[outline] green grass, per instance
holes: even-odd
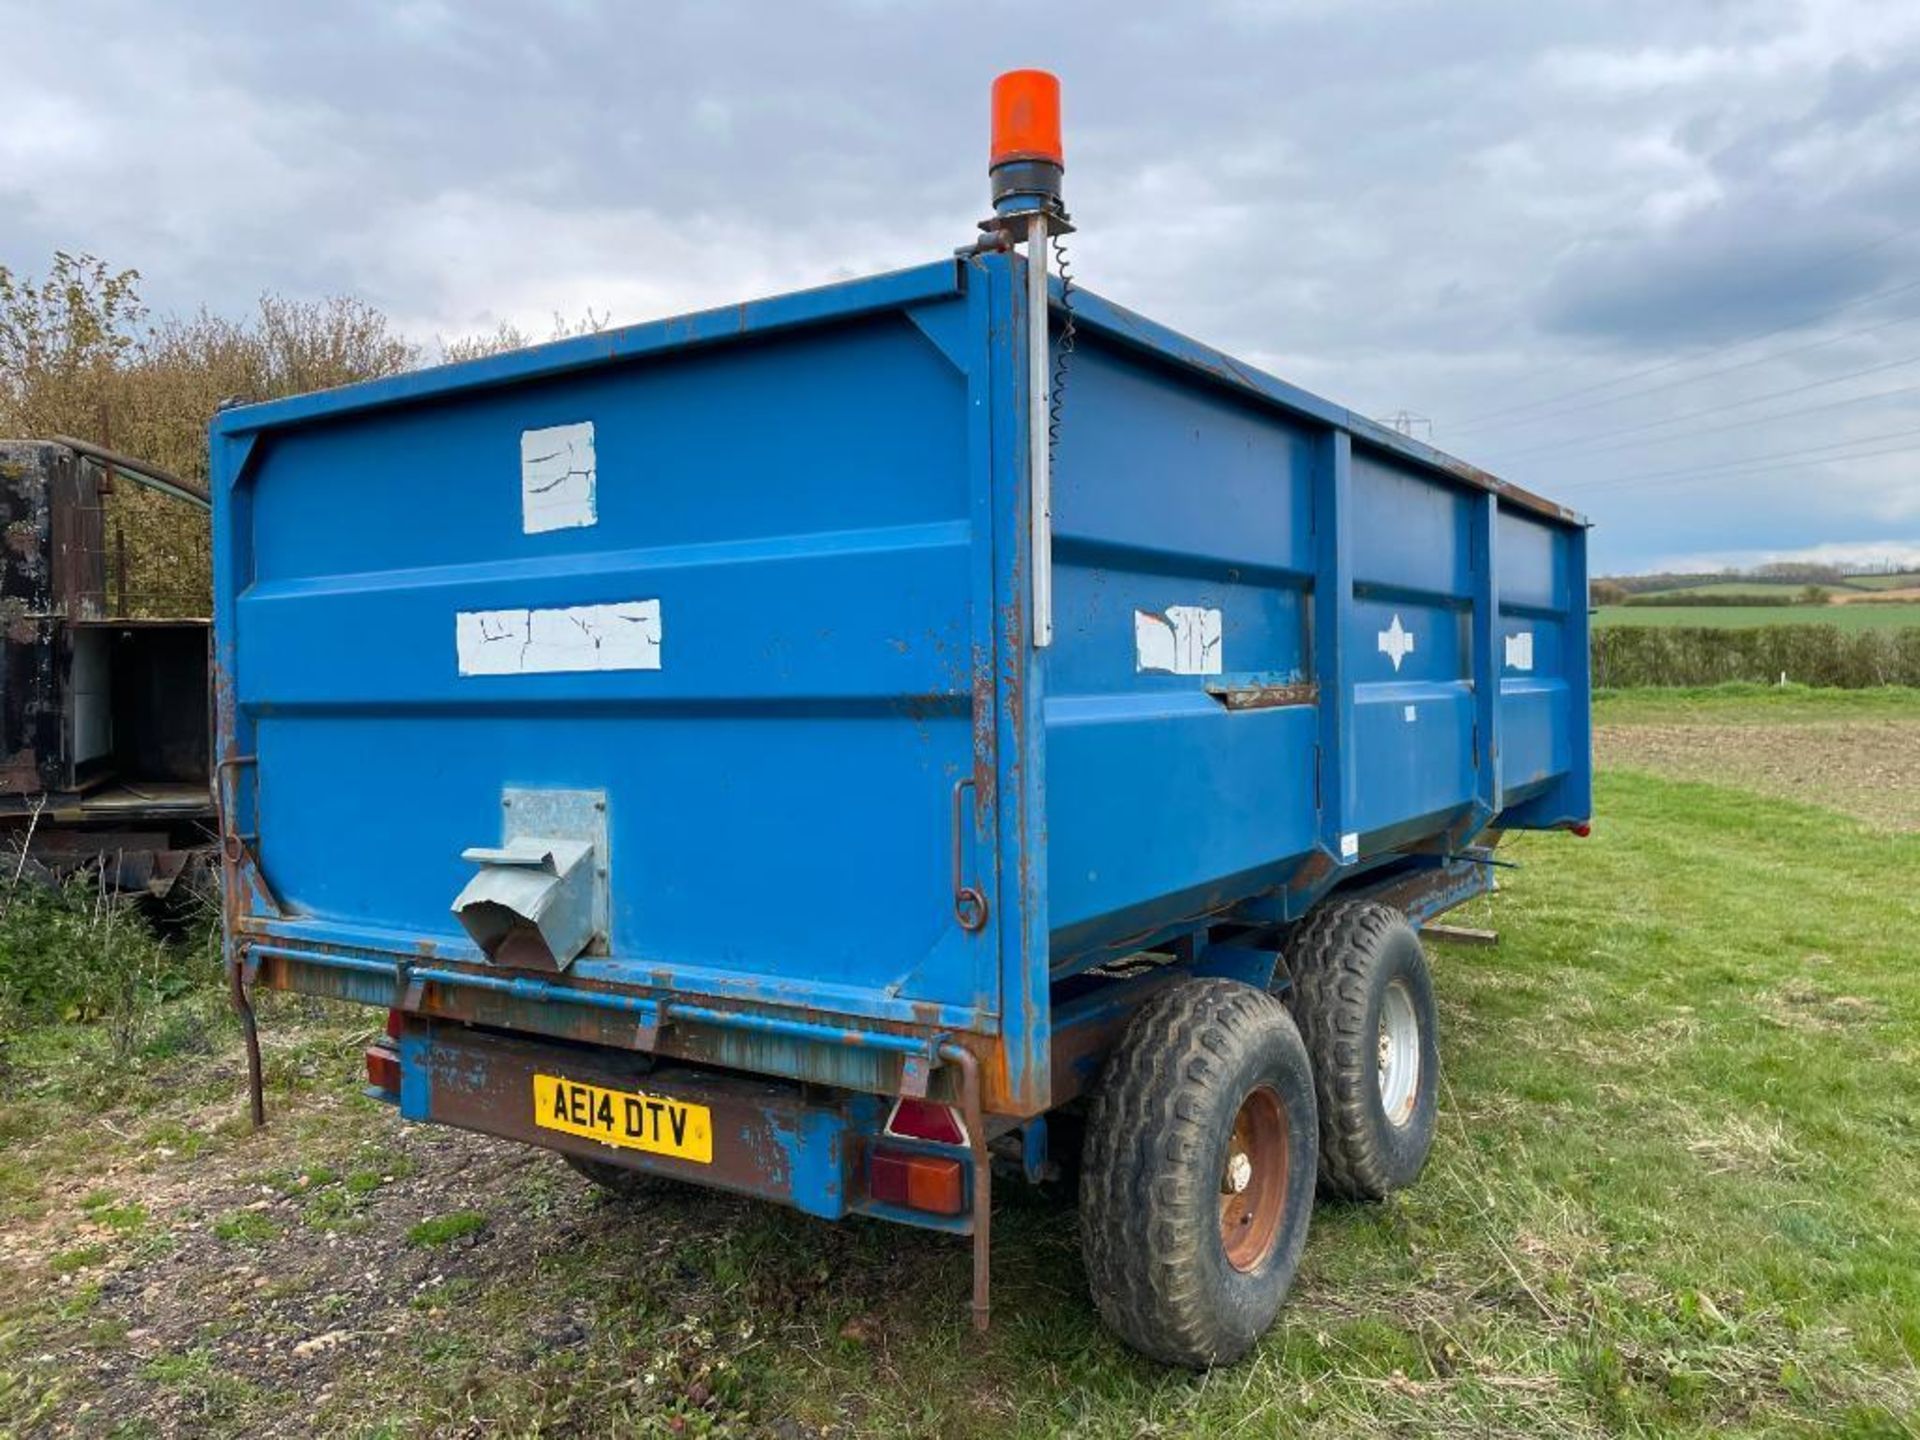
[[[104,1112],[88,1098],[85,1027],[48,1026],[14,1038],[0,1100],[16,1108],[7,1195],[22,1242],[45,1228],[44,1261],[0,1267],[0,1433],[55,1430],[83,1404],[138,1433],[375,1435],[730,1434],[921,1436],[1874,1436],[1913,1433],[1920,1366],[1920,836],[1877,833],[1821,807],[1623,772],[1602,777],[1594,836],[1514,836],[1501,892],[1458,917],[1500,931],[1495,947],[1433,946],[1444,1053],[1441,1136],[1422,1182],[1383,1206],[1323,1204],[1289,1308],[1246,1364],[1205,1377],[1143,1363],[1100,1330],[1085,1296],[1073,1211],[1009,1183],[997,1190],[995,1328],[982,1338],[965,1325],[965,1242],[867,1221],[836,1225],[682,1186],[627,1206],[602,1200],[557,1163],[444,1130],[404,1126],[354,1094],[358,1032],[341,1020],[278,1005],[267,1017],[273,1124],[259,1136],[217,1129],[210,1104],[238,1105],[230,1034],[201,1062],[171,1059]],[[1913,714],[1920,692],[1725,689],[1601,695],[1602,723],[1657,723],[1690,716],[1781,724]],[[190,1248],[146,1261],[91,1219],[137,1205]],[[127,1340],[171,1296],[187,1311],[163,1339]],[[165,1139],[157,1200],[129,1177]]]
[[[487,1218],[484,1214],[473,1211],[462,1211],[429,1219],[416,1224],[407,1232],[408,1243],[419,1246],[440,1246],[465,1237],[476,1235],[486,1227]]]
[[[1920,587],[1920,572],[1909,571],[1896,574],[1850,576],[1845,583],[1856,588],[1874,590]]]
[[[1881,603],[1831,604],[1820,606],[1601,606],[1592,616],[1594,626],[1752,627],[1789,624],[1829,624],[1848,630],[1920,626],[1920,602],[1889,602]]]
[[[272,1217],[260,1211],[240,1211],[218,1218],[213,1225],[213,1233],[219,1240],[259,1248],[279,1235],[281,1227]]]

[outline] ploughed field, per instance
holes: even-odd
[[[1602,697],[1598,818],[1592,839],[1530,835],[1509,847],[1502,892],[1456,918],[1500,931],[1496,947],[1434,944],[1445,1075],[1439,1142],[1422,1183],[1384,1206],[1323,1206],[1289,1308],[1248,1363],[1204,1377],[1156,1369],[1106,1335],[1085,1298],[1072,1208],[1010,1182],[998,1187],[995,1330],[983,1342],[966,1327],[966,1245],[871,1222],[835,1226],[694,1190],[664,1189],[635,1204],[605,1200],[551,1156],[457,1133],[408,1127],[358,1093],[359,1053],[381,1016],[268,997],[269,1129],[245,1130],[236,1036],[211,983],[154,1001],[125,1060],[112,1059],[109,1016],[10,1025],[0,1061],[0,1434],[171,1435],[1304,1435],[1909,1434],[1920,1392],[1920,693],[1732,691]],[[12,914],[0,924],[0,968],[46,938]]]
[[[1920,626],[1920,599],[1871,598],[1864,592],[1847,596],[1844,602],[1819,605],[1606,605],[1594,610],[1592,622],[1596,627],[1621,626],[1735,627],[1748,628],[1772,625],[1832,625],[1843,630],[1896,629]]]

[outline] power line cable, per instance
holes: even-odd
[[[1708,379],[1765,364],[1828,345],[1870,334],[1920,319],[1920,315],[1901,315],[1863,327],[1795,345],[1766,352],[1753,358],[1702,372],[1673,382],[1654,385],[1617,395],[1607,396],[1546,414],[1522,419],[1498,428],[1532,425],[1670,390]],[[1879,298],[1887,298],[1900,293],[1920,288],[1920,279],[1883,292]]]
[[[1920,426],[1794,450],[1765,452],[1761,454],[1708,465],[1691,465],[1650,472],[1641,472],[1624,476],[1603,476],[1589,482],[1573,481],[1568,483],[1571,488],[1583,490],[1609,487],[1614,484],[1658,479],[1674,476],[1688,476],[1711,471],[1737,470],[1747,466],[1820,454],[1829,451],[1920,435]],[[1833,458],[1844,459],[1857,457],[1840,456]]]
[[[1839,400],[1777,413],[1754,420],[1737,421],[1733,423],[1644,440],[1635,440],[1587,451],[1586,454],[1603,454],[1620,449],[1697,438],[1814,413],[1821,413],[1853,404],[1892,398],[1920,392],[1920,385],[1910,385],[1862,396],[1850,397]]]
[[[1812,455],[1827,455],[1816,466],[1831,461],[1853,461],[1865,458],[1860,455],[1828,455],[1828,451],[1875,444],[1884,440],[1901,440],[1920,435],[1920,425],[1908,430],[1889,430],[1877,436],[1860,436],[1855,440],[1842,440],[1826,445],[1808,445],[1803,449],[1781,449],[1712,465],[1679,465],[1669,470],[1641,470],[1635,474],[1604,474],[1591,480],[1569,480],[1565,489],[1582,494],[1645,482],[1711,474],[1737,473],[1752,467],[1773,468],[1787,461],[1800,461]],[[1890,451],[1871,451],[1877,456]]]
[[[1557,395],[1468,416],[1455,423],[1457,428],[1466,428],[1492,418],[1553,404],[1649,374],[1661,372],[1703,357],[1703,355],[1676,357],[1645,368]],[[1860,297],[1832,309],[1775,327],[1758,335],[1712,348],[1702,354],[1710,355],[1720,350],[1734,349],[1801,328],[1886,296],[1896,290]],[[1807,269],[1815,273],[1851,260],[1920,231],[1920,222],[1825,261],[1810,266],[1791,267],[1781,272],[1780,279]],[[1567,368],[1572,362],[1564,362],[1545,373],[1556,373]]]
[[[1634,425],[1593,432],[1581,436],[1535,445],[1505,454],[1507,461],[1547,451],[1566,449],[1593,441],[1634,434],[1798,394],[1860,378],[1920,361],[1920,355],[1909,356],[1772,392]],[[1656,437],[1655,440],[1635,443],[1655,443],[1672,437]]]
[[[1699,473],[1672,478],[1641,477],[1617,482],[1617,489],[1632,489],[1654,484],[1682,487],[1718,479],[1744,479],[1750,476],[1780,470],[1795,470],[1804,468],[1807,462],[1795,460],[1760,466],[1730,475]],[[1920,452],[1920,445],[1908,445],[1874,450],[1855,454],[1831,456],[1826,459],[1812,462],[1816,465],[1861,460]]]

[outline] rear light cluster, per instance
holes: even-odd
[[[868,1182],[870,1196],[878,1202],[926,1213],[950,1216],[960,1214],[964,1207],[964,1167],[960,1159],[885,1145],[884,1141],[870,1151]],[[969,1144],[964,1124],[954,1108],[922,1100],[900,1099],[886,1125],[884,1134],[903,1139],[957,1147]]]
[[[941,1215],[958,1215],[962,1209],[962,1165],[958,1159],[942,1158],[884,1148],[875,1148],[871,1153],[869,1165],[869,1192],[873,1199],[904,1208]]]

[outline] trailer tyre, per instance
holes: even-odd
[[[1197,1368],[1233,1362],[1271,1325],[1295,1276],[1309,1226],[1316,1172],[1317,1129],[1309,1058],[1284,1005],[1254,987],[1226,979],[1180,981],[1142,1004],[1107,1063],[1089,1115],[1081,1179],[1081,1241],[1093,1299],[1104,1322],[1132,1347],[1157,1360]]]
[[[653,1191],[661,1182],[658,1177],[620,1165],[562,1152],[562,1157],[567,1165],[611,1197],[624,1201],[635,1200]]]
[[[1430,974],[1418,936],[1402,913],[1378,902],[1335,902],[1307,915],[1286,949],[1293,986],[1292,1010],[1312,1060],[1319,1119],[1321,1189],[1340,1198],[1377,1200],[1414,1182],[1424,1167],[1435,1134],[1438,1073],[1437,1018]]]

